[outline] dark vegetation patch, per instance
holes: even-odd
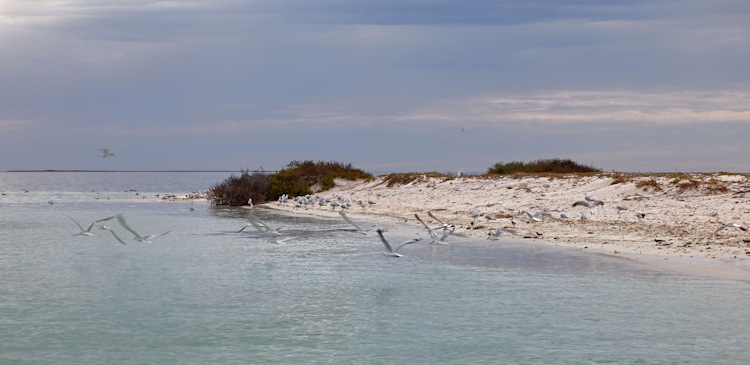
[[[356,180],[361,179],[372,179],[372,175],[360,169],[355,168],[351,165],[333,161],[329,162],[307,160],[305,161],[292,161],[284,168],[275,173],[269,174],[260,172],[251,174],[247,171],[243,171],[239,177],[232,175],[226,180],[209,189],[208,198],[215,205],[226,205],[235,206],[248,204],[248,199],[252,199],[253,203],[261,203],[276,200],[283,194],[287,194],[291,197],[309,194],[319,191],[329,190],[335,186],[334,179]]]
[[[530,162],[515,161],[507,163],[501,162],[497,163],[488,169],[487,174],[529,174],[552,173],[558,174],[577,173],[601,173],[602,170],[593,166],[580,164],[569,159],[556,159],[542,159]]]

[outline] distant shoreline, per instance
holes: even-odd
[[[2,172],[14,173],[23,172],[145,172],[149,173],[160,172],[196,172],[217,173],[221,172],[234,173],[239,173],[243,170],[82,170],[74,169],[72,170],[7,170]],[[264,171],[267,172],[275,172],[273,171]]]

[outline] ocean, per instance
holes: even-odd
[[[260,363],[303,364],[750,364],[750,283],[662,271],[617,257],[523,242],[451,238],[446,246],[421,242],[404,247],[400,258],[385,257],[378,236],[357,234],[341,219],[304,214],[290,214],[259,207],[252,209],[217,207],[204,203],[161,201],[165,194],[183,195],[206,189],[228,177],[231,173],[204,172],[0,172],[0,351],[0,364],[243,364]],[[149,243],[138,242],[114,219],[104,223],[128,244],[121,245],[110,232],[94,228],[92,236],[83,236],[71,217],[85,227],[93,221],[121,213],[133,229],[145,235],[171,231]],[[357,218],[361,226],[382,225],[389,240],[399,242],[413,237],[414,227]],[[251,227],[237,233],[248,221],[248,214],[283,232],[289,240],[275,245]]]

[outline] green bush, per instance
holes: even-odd
[[[583,165],[575,162],[569,159],[542,159],[531,162],[514,161],[507,163],[500,162],[496,164],[488,169],[488,174],[505,174],[528,173],[595,173],[602,172],[601,169],[588,165]]]

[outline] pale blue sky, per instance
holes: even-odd
[[[0,0],[0,169],[194,169],[201,170],[278,169],[293,160],[337,160],[371,171],[484,171],[496,162],[559,157],[618,171],[723,171],[750,172],[750,2],[742,0],[616,1],[573,0],[509,1],[221,0],[156,1],[146,0]],[[95,150],[107,147],[116,156],[101,160]]]

